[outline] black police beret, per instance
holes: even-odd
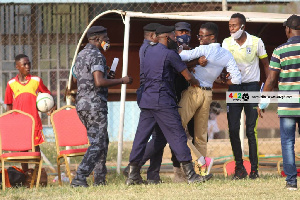
[[[87,32],[87,38],[91,38],[90,37],[105,33],[107,32],[107,29],[105,27],[101,26],[93,26],[89,28]]]
[[[165,33],[169,33],[173,31],[174,31],[175,27],[173,26],[166,26],[162,25],[160,26],[156,29],[156,33],[157,35]]]
[[[150,23],[146,25],[143,27],[143,29],[144,31],[155,32],[158,27],[162,25],[158,23]]]
[[[283,26],[286,26],[292,29],[296,30],[300,30],[300,16],[295,15],[291,15],[283,24]]]
[[[189,23],[185,22],[179,22],[175,24],[175,29],[176,31],[185,30],[191,31],[191,25]]]

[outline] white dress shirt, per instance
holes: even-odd
[[[194,75],[196,79],[200,82],[200,86],[205,87],[212,87],[214,82],[221,73],[224,67],[225,67],[227,71],[231,74],[231,82],[234,84],[241,84],[241,74],[235,61],[231,53],[227,50],[221,47],[219,43],[212,43],[208,45],[201,45],[192,50],[183,50],[179,55],[183,61],[190,61],[198,58],[204,55],[208,61],[205,67],[198,65],[195,67],[195,71]]]

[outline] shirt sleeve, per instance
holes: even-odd
[[[265,46],[262,40],[260,39],[259,38],[258,45],[258,57],[261,59],[266,58],[268,56],[266,50],[265,51]]]
[[[269,67],[270,70],[280,71],[281,70],[280,59],[280,55],[276,48],[273,52],[270,62]]]
[[[204,55],[205,47],[205,46],[201,45],[203,46],[196,47],[195,49],[189,50],[184,50],[179,54],[183,62],[184,61],[189,61],[199,58]]]
[[[167,58],[171,64],[173,68],[176,68],[174,69],[178,72],[182,72],[185,69],[187,68],[186,64],[182,61],[179,55],[175,51],[171,50],[170,49],[170,53],[169,53]]]
[[[225,40],[227,39],[224,39],[222,43],[222,47],[228,50],[228,47],[226,41]]]
[[[229,60],[227,64],[226,65],[226,69],[228,73],[229,71],[231,78],[231,82],[234,84],[241,84],[242,79],[241,74],[234,58],[230,52],[229,51],[227,55],[229,58]]]
[[[5,90],[5,95],[4,104],[9,105],[9,104],[13,104],[13,92],[9,84],[7,84],[6,91]]]
[[[39,87],[38,88],[39,92],[51,94],[51,93],[48,89],[44,84],[41,78],[40,77]]]
[[[93,56],[93,58],[91,64],[91,73],[93,73],[95,71],[100,71],[104,73],[105,71],[105,64],[102,56],[98,55],[97,56]]]

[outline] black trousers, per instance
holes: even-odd
[[[258,170],[258,160],[257,137],[257,132],[256,130],[258,118],[257,109],[257,103],[227,103],[227,117],[228,121],[229,131],[230,140],[234,157],[236,162],[236,166],[239,167],[243,165],[242,153],[240,137],[239,133],[240,129],[240,123],[241,113],[244,107],[246,118],[246,135],[248,139],[249,151],[249,157],[251,164],[251,171],[255,171]],[[258,82],[252,82],[250,83],[243,83],[240,85],[233,85],[229,86],[229,91],[237,92],[240,91],[259,91],[260,89]]]

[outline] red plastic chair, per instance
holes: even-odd
[[[226,177],[231,175],[235,173],[235,162],[234,160],[230,160],[230,161],[225,162],[223,166],[224,176]],[[251,171],[251,165],[250,161],[246,158],[243,158],[243,164],[248,174],[249,175]]]
[[[37,171],[38,171],[38,175],[36,183],[36,186],[38,189],[40,180],[42,164],[43,163],[42,158],[40,152],[35,152],[34,141],[34,134],[35,122],[34,118],[30,115],[22,111],[18,110],[12,110],[0,115],[0,157],[2,165],[2,170],[4,171],[5,162],[22,163],[31,163],[35,164],[35,168],[33,173],[33,177],[30,186],[31,189],[33,186]],[[2,173],[2,189],[5,190],[5,173]],[[22,151],[29,151],[27,152],[20,152]]]
[[[57,167],[59,184],[62,185],[61,176],[60,165],[65,164],[70,183],[72,178],[71,175],[69,163],[67,158],[72,157],[83,156],[88,148],[83,148],[79,146],[90,144],[88,142],[87,132],[85,127],[80,120],[77,114],[75,107],[67,105],[57,110],[51,114],[51,121],[55,135],[57,155]],[[62,150],[62,147],[68,147],[74,147],[71,149],[67,149]],[[62,157],[63,159],[61,163]]]

